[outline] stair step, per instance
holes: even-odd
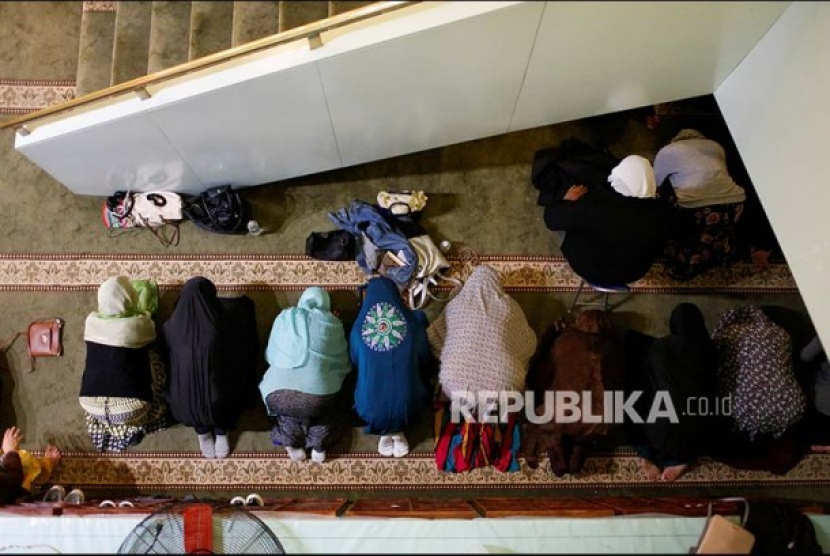
[[[329,1],[329,10],[328,15],[329,17],[349,11],[374,3],[373,1]]]
[[[281,32],[314,22],[328,17],[329,9],[328,2],[295,0],[291,1],[284,0],[279,2],[279,32]]]
[[[152,10],[148,64],[148,73],[153,73],[184,63],[188,61],[188,54],[191,6],[190,2],[185,2],[180,1],[153,1]]]
[[[78,65],[76,80],[76,97],[107,88],[110,84],[116,16],[115,11],[88,10],[84,9],[82,16]]]
[[[232,44],[234,46],[246,43],[278,33],[279,1],[235,1],[234,4]]]
[[[202,1],[191,2],[190,32],[189,41],[188,59],[191,60],[203,57],[230,48],[232,43],[233,15],[233,2],[225,1]]]
[[[113,51],[112,68],[110,84],[114,85],[147,75],[148,61],[152,7],[152,2],[146,1],[120,1],[116,3],[115,37]]]

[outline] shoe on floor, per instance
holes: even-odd
[[[85,502],[85,495],[81,489],[73,489],[64,497],[63,501],[68,504],[79,505]]]
[[[229,455],[230,451],[228,436],[226,435],[216,435],[215,440],[215,457],[219,459],[225,458]]]
[[[304,449],[300,448],[295,448],[286,446],[286,450],[291,460],[297,462],[306,460],[307,455]]]
[[[385,457],[390,457],[394,455],[394,447],[395,443],[391,436],[387,435],[384,435],[380,437],[378,446],[378,450],[381,455]]]
[[[212,432],[205,434],[199,434],[198,436],[200,449],[204,457],[211,459],[216,457],[215,448],[215,444]]]
[[[254,506],[263,507],[265,504],[263,498],[259,495],[255,493],[250,493],[245,500],[245,506]]]
[[[44,496],[43,501],[46,502],[58,502],[63,500],[66,494],[64,486],[59,485],[54,485],[48,489]]]
[[[398,458],[403,457],[409,453],[410,449],[408,442],[406,438],[402,433],[398,435],[392,435],[393,445],[393,457]]]
[[[230,504],[234,506],[244,506],[246,502],[245,500],[246,499],[241,496],[235,496],[230,500]]]
[[[319,451],[315,449],[312,449],[311,456],[312,461],[316,463],[322,463],[326,460],[326,455],[325,451]]]

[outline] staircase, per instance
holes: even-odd
[[[366,1],[175,1],[84,2],[78,63],[76,97],[80,96],[271,35],[358,8],[371,3]]]

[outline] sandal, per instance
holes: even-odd
[[[64,497],[63,501],[69,504],[75,505],[79,505],[85,502],[85,495],[81,489],[73,489]]]
[[[59,502],[63,500],[66,494],[64,486],[59,485],[54,485],[48,489],[44,496],[43,501],[46,502]]]

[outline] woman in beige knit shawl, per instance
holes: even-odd
[[[497,272],[491,266],[481,265],[475,268],[457,296],[448,303],[443,313],[432,323],[427,332],[433,353],[440,359],[439,379],[443,393],[450,399],[453,392],[468,391],[476,395],[481,391],[503,391],[508,390],[524,392],[529,360],[534,353],[537,341],[535,333],[530,327],[520,305],[502,290]]]

